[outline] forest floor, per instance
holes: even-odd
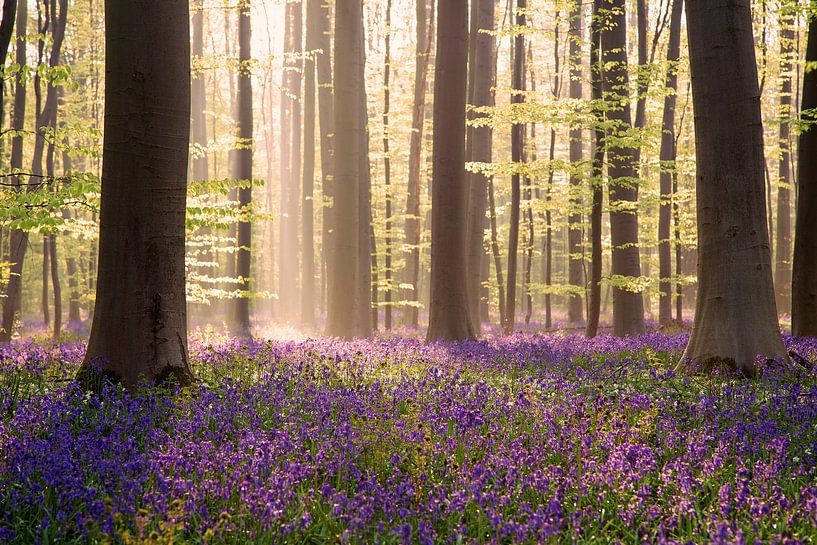
[[[48,346],[28,341],[0,349],[0,543],[406,543],[811,543],[817,540],[817,370],[781,371],[770,364],[760,380],[750,382],[727,376],[679,376],[674,370],[687,336],[654,334],[628,339],[526,334],[478,342],[426,345],[417,339],[397,338],[352,342],[329,340],[277,341],[197,340],[190,349],[199,384],[183,390],[142,389],[131,394],[111,385],[100,395],[89,395],[71,381],[84,350],[82,342]],[[817,341],[786,338],[791,348],[811,362],[817,361]]]

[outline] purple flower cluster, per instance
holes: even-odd
[[[677,376],[673,370],[685,346],[687,336],[651,334],[628,339],[520,334],[478,342],[426,345],[416,339],[399,338],[350,342],[327,339],[298,342],[196,342],[191,350],[199,385],[182,391],[151,389],[129,394],[111,385],[99,396],[88,395],[69,379],[83,355],[81,343],[48,348],[27,343],[0,350],[0,543],[107,542],[244,543],[250,542],[441,543],[645,542],[650,543],[806,543],[817,538],[817,376],[810,371],[786,376],[769,373],[762,381]],[[816,341],[786,338],[788,346],[808,362],[817,359]]]

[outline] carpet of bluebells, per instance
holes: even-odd
[[[99,396],[86,393],[72,379],[84,351],[81,342],[50,346],[23,341],[0,350],[0,543],[393,543],[814,543],[817,539],[817,372],[809,369],[817,357],[817,341],[786,339],[791,349],[802,357],[796,373],[770,364],[759,381],[675,374],[687,336],[652,334],[630,339],[523,334],[471,343],[426,345],[415,339],[270,341],[198,340],[190,346],[198,383],[189,389],[141,389],[130,393],[107,385]]]

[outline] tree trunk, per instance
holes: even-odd
[[[386,215],[385,220],[385,256],[384,271],[385,275],[384,286],[384,326],[386,330],[390,330],[392,326],[392,208],[391,181],[390,134],[389,122],[390,114],[391,45],[391,18],[392,0],[387,0],[384,66],[384,95],[383,128],[384,172],[385,198]]]
[[[49,239],[50,267],[51,279],[53,288],[54,308],[53,339],[58,340],[61,332],[62,324],[62,297],[61,284],[59,276],[59,265],[57,249],[57,239],[54,233],[48,235]]]
[[[358,191],[359,203],[357,225],[359,230],[358,239],[358,251],[359,281],[357,287],[359,291],[356,323],[357,327],[356,337],[367,337],[371,335],[372,329],[377,327],[376,312],[373,308],[373,303],[376,303],[376,293],[373,282],[373,273],[377,268],[376,254],[373,250],[374,244],[371,199],[371,167],[369,155],[370,140],[368,126],[368,102],[366,89],[365,66],[365,41],[361,37],[362,42],[359,79],[361,83],[359,96],[360,104],[359,110],[361,131],[359,132],[360,140],[359,156],[360,164],[359,193]],[[361,22],[361,35],[365,36],[365,32]]]
[[[412,130],[410,138],[409,167],[405,228],[406,263],[405,282],[410,287],[405,290],[401,298],[407,303],[402,318],[404,325],[418,327],[421,222],[420,213],[420,197],[422,150],[427,84],[434,21],[435,17],[433,0],[427,4],[425,0],[416,0],[417,25],[416,34],[416,62],[412,119]]]
[[[238,191],[238,204],[243,214],[237,225],[236,276],[240,279],[239,288],[242,293],[234,302],[234,314],[231,325],[233,334],[241,336],[251,336],[249,311],[250,295],[251,242],[251,223],[246,215],[250,213],[252,200],[252,185],[253,127],[251,55],[251,18],[249,6],[239,7],[238,21],[239,25],[239,62],[237,96],[236,95],[239,148],[235,150],[231,178],[241,182]]]
[[[817,232],[814,228],[817,223],[817,113],[817,69],[813,68],[817,61],[817,15],[812,13],[809,19],[808,38],[806,54],[806,63],[812,66],[812,70],[806,70],[803,78],[801,107],[803,122],[810,122],[810,127],[799,134],[797,185],[798,183],[792,285],[792,333],[797,336],[806,336],[817,337]]]
[[[663,328],[672,322],[672,286],[671,247],[670,235],[671,211],[673,200],[672,178],[675,171],[676,150],[675,137],[675,113],[677,93],[677,74],[680,55],[680,34],[683,9],[683,0],[673,0],[671,16],[669,40],[667,55],[668,67],[664,86],[668,91],[664,100],[660,154],[660,198],[658,236],[659,274],[659,323]],[[676,270],[676,274],[680,274],[680,270]]]
[[[596,110],[596,126],[594,132],[593,176],[591,181],[592,197],[592,206],[590,214],[591,246],[591,270],[589,282],[589,292],[587,298],[587,321],[584,335],[590,339],[597,335],[600,316],[601,297],[602,253],[603,174],[605,151],[604,112]],[[601,43],[604,26],[602,20],[602,0],[594,0],[591,27],[591,44],[590,59],[592,98],[597,104],[603,98],[604,84],[604,73],[601,61]]]
[[[202,68],[195,65],[203,58],[203,33],[204,13],[203,0],[198,0],[192,19],[192,55],[193,59],[191,89],[192,114],[191,119],[191,133],[193,144],[192,179],[198,181],[205,180],[209,177],[208,173],[207,132],[205,111],[207,107],[206,103],[205,80]]]
[[[17,15],[17,0],[4,0],[2,7],[2,19],[0,19],[0,66],[5,66],[11,41],[13,35],[15,19]],[[5,85],[0,85],[0,127],[3,123],[5,111]]]
[[[94,317],[88,348],[80,373],[89,387],[99,383],[93,379],[98,367],[103,374],[130,387],[144,379],[154,384],[172,378],[185,385],[194,379],[188,361],[185,292],[185,214],[190,128],[190,85],[178,83],[190,81],[190,46],[188,1],[176,0],[163,1],[133,0],[125,2],[106,2],[106,88],[98,279]]]
[[[469,184],[468,235],[468,302],[472,325],[477,336],[481,332],[483,288],[483,264],[487,264],[487,257],[485,249],[485,232],[488,185],[488,177],[483,172],[473,172],[468,175]],[[495,78],[495,38],[493,34],[495,23],[495,0],[472,0],[472,16],[476,32],[472,32],[470,38],[473,51],[473,64],[469,77],[473,83],[473,89],[469,99],[474,107],[492,107],[494,103],[493,87]],[[471,162],[489,164],[492,160],[492,127],[487,125],[480,127],[469,127]]]
[[[519,173],[513,173],[511,183],[511,203],[508,250],[508,268],[505,321],[503,325],[504,334],[512,334],[515,324],[515,317],[517,274],[521,194],[520,177]],[[513,62],[511,100],[511,104],[520,104],[524,102],[525,47],[524,36],[521,30],[517,30],[513,47]],[[523,160],[524,136],[525,124],[516,122],[512,127],[512,161],[519,168]],[[526,26],[526,18],[527,0],[516,0],[516,18],[515,25],[521,29]]]
[[[467,3],[447,0],[439,3],[439,27],[437,44],[434,93],[434,105],[431,251],[430,314],[427,340],[463,340],[475,337],[468,308],[466,258],[466,239],[467,187],[465,173],[465,124],[467,85],[468,19]]]
[[[286,3],[285,52],[284,82],[282,92],[282,120],[281,151],[282,155],[281,200],[279,259],[279,288],[278,292],[280,315],[289,321],[296,315],[299,299],[297,292],[297,283],[299,270],[298,257],[299,208],[300,198],[299,180],[301,156],[301,112],[300,96],[301,92],[302,12],[302,4],[300,0]]]
[[[321,186],[324,203],[322,210],[323,217],[322,244],[323,269],[324,273],[323,284],[327,285],[326,275],[329,270],[334,270],[334,266],[330,265],[332,259],[333,214],[333,207],[329,205],[333,198],[333,186],[332,177],[334,169],[334,162],[332,150],[332,136],[334,132],[331,51],[330,31],[331,27],[331,7],[328,3],[319,1],[320,11],[314,15],[315,19],[318,46],[321,51],[316,60],[319,108],[321,163]]]
[[[352,0],[337,5],[334,41],[334,132],[335,166],[333,184],[334,203],[333,207],[334,229],[331,266],[328,271],[328,306],[327,335],[348,338],[354,337],[358,330],[359,283],[360,279],[359,254],[359,231],[358,224],[360,201],[359,196],[361,180],[361,143],[365,137],[361,112],[363,84],[360,78],[363,72],[362,4],[362,0]]]
[[[785,314],[790,313],[791,285],[792,272],[791,263],[792,241],[791,208],[791,147],[790,124],[793,117],[792,104],[792,65],[794,58],[794,17],[797,6],[789,2],[781,2],[780,57],[780,82],[779,137],[780,153],[778,157],[778,168],[777,219],[775,253],[775,291],[778,311]]]
[[[320,46],[317,34],[320,30],[320,18],[321,0],[307,0],[306,35],[306,50],[309,56],[304,60],[304,115],[303,136],[304,140],[302,202],[302,248],[301,271],[301,322],[308,326],[315,325],[315,291],[314,204],[315,128],[316,59],[313,55]]]
[[[756,356],[785,357],[786,353],[779,332],[772,279],[764,186],[764,151],[757,71],[753,41],[750,0],[692,0],[688,2],[687,19],[695,122],[698,237],[699,242],[698,287],[694,328],[683,361],[705,366],[726,364],[749,376],[757,375]]]
[[[12,229],[10,235],[9,251],[10,271],[9,281],[7,285],[3,307],[2,330],[0,334],[0,342],[7,343],[11,340],[16,315],[20,308],[21,299],[23,263],[26,249],[28,244],[28,233],[18,229]],[[21,67],[26,67],[27,0],[19,0],[16,25],[16,42],[15,63]],[[26,98],[26,79],[20,74],[16,79],[13,109],[12,113],[11,126],[14,130],[23,131],[25,124]],[[10,164],[12,171],[22,169],[23,153],[23,138],[21,134],[15,134],[12,138]],[[16,191],[22,191],[20,178],[16,176],[11,179]]]
[[[48,235],[44,235],[42,241],[42,258],[41,281],[41,310],[43,317],[43,322],[46,329],[50,327],[51,322],[50,317],[49,288],[50,262],[50,252],[49,247],[50,239]]]
[[[582,213],[581,178],[575,171],[571,171],[570,182],[570,205],[568,217],[568,282],[575,292],[568,294],[568,321],[573,324],[581,322],[583,318],[582,299],[578,292],[584,284],[583,275],[584,262],[582,256]],[[583,80],[582,71],[581,45],[583,41],[581,14],[582,10],[582,0],[577,0],[570,11],[569,44],[570,73],[569,94],[570,99],[582,101],[583,95],[582,84]],[[583,161],[583,130],[579,124],[571,126],[569,137],[569,161],[574,168]]]
[[[620,143],[620,137],[632,127],[631,123],[626,42],[626,21],[624,0],[604,0],[604,5],[609,11],[610,29],[605,33],[602,42],[602,61],[605,66],[605,82],[611,82],[608,91],[619,97],[624,104],[608,110],[607,117],[613,124],[613,137],[608,148],[609,174],[610,228],[612,251],[612,276],[615,281],[632,281],[641,277],[637,207],[638,199],[638,177],[636,152],[634,148]],[[613,335],[620,336],[639,334],[644,331],[644,307],[642,294],[613,283]]]

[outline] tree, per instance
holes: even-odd
[[[385,228],[386,232],[385,245],[385,261],[384,326],[386,330],[390,330],[392,325],[392,221],[391,166],[389,123],[391,103],[390,98],[391,64],[391,22],[392,0],[387,0],[386,11],[385,51],[383,64],[384,76],[383,142],[384,160],[384,178],[386,207]]]
[[[612,250],[613,302],[613,334],[619,336],[638,334],[644,332],[644,307],[642,294],[623,284],[631,282],[641,276],[641,270],[638,231],[638,183],[637,160],[635,148],[626,142],[626,133],[632,128],[629,95],[629,81],[627,57],[627,30],[624,0],[603,0],[608,14],[609,28],[604,34],[601,45],[601,60],[605,67],[605,99],[607,103],[607,118],[613,125],[607,147],[609,181],[608,186],[610,206],[610,230]]]
[[[4,67],[8,54],[8,52],[13,34],[15,19],[17,15],[17,0],[3,0],[2,13],[0,21],[0,66]],[[5,111],[5,102],[4,98],[5,92],[5,86],[0,86],[0,125]]]
[[[757,69],[753,39],[750,0],[691,0],[686,4],[696,143],[696,180],[699,253],[697,302],[694,327],[683,360],[706,367],[725,363],[750,377],[757,375],[756,356],[785,357],[786,353],[780,336],[775,305],[765,201],[763,140]]]
[[[327,273],[328,302],[327,335],[348,338],[355,337],[359,331],[359,286],[360,278],[358,221],[360,204],[359,196],[361,179],[361,143],[365,137],[360,110],[363,103],[361,99],[364,82],[360,79],[363,73],[362,0],[353,0],[337,4],[334,43],[334,143],[335,157],[333,186],[333,213],[334,233],[332,237],[332,256]]]
[[[240,183],[238,190],[238,203],[241,214],[237,227],[236,273],[240,282],[241,296],[235,299],[231,324],[234,335],[250,336],[249,298],[251,255],[251,224],[247,216],[250,212],[252,197],[253,121],[251,55],[251,18],[249,4],[240,1],[238,18],[239,28],[239,59],[237,95],[238,149],[234,150],[231,177]]]
[[[795,52],[795,41],[794,22],[795,12],[798,8],[790,2],[781,2],[780,43],[779,139],[780,152],[778,158],[777,226],[776,231],[774,276],[777,308],[781,312],[786,313],[790,311],[792,267],[791,259],[792,245],[791,204],[791,147],[790,125],[792,118],[792,68]]]
[[[605,152],[604,112],[599,104],[604,94],[604,70],[601,61],[601,45],[604,26],[601,13],[603,0],[594,0],[591,21],[591,46],[590,57],[592,98],[595,104],[596,126],[594,130],[594,148],[592,165],[593,169],[591,182],[592,200],[590,215],[591,259],[585,336],[591,338],[596,336],[600,317],[602,264],[602,235],[603,191],[602,180]]]
[[[194,148],[193,157],[192,178],[196,181],[207,180],[209,168],[207,150],[207,131],[205,111],[207,107],[207,100],[205,90],[205,79],[200,67],[195,66],[196,62],[201,60],[203,56],[204,36],[204,13],[203,0],[199,0],[196,5],[192,20],[192,52],[193,58],[191,96],[192,108],[191,131]]]
[[[298,235],[300,199],[299,181],[301,158],[301,72],[302,34],[302,1],[286,2],[285,13],[285,62],[281,101],[281,199],[279,259],[279,307],[284,318],[293,318],[298,305],[297,286],[299,268],[298,263]]]
[[[324,2],[320,2],[321,6],[319,13],[315,15],[317,28],[317,40],[320,50],[316,60],[317,80],[318,89],[321,157],[321,176],[322,192],[324,200],[323,212],[322,253],[324,270],[323,279],[325,285],[327,281],[327,271],[335,268],[330,265],[332,256],[333,207],[328,205],[333,196],[333,184],[332,180],[334,169],[332,146],[332,136],[334,132],[334,126],[330,32],[331,22],[331,6]]]
[[[797,199],[792,284],[792,333],[797,336],[806,336],[817,337],[817,233],[814,228],[817,223],[817,127],[817,62],[817,2],[812,0],[808,26],[808,37],[806,53],[806,70],[804,75],[801,105],[801,122],[803,126],[799,136],[798,151],[798,170],[797,174],[798,194]]]
[[[425,0],[416,0],[416,60],[412,117],[412,131],[410,139],[409,166],[405,228],[406,263],[405,282],[408,286],[401,298],[407,302],[402,319],[405,325],[416,327],[418,322],[421,224],[420,211],[420,184],[422,153],[423,129],[425,114],[427,84],[434,19],[433,0],[427,4]]]
[[[479,335],[481,327],[480,305],[481,301],[483,273],[483,264],[487,259],[484,240],[488,194],[488,176],[483,172],[470,172],[469,177],[467,253],[468,286],[468,305],[475,334]],[[469,81],[472,85],[469,100],[474,107],[491,107],[495,104],[492,89],[494,82],[495,51],[494,22],[495,0],[473,0],[471,8],[472,14],[472,31],[470,36],[473,62],[469,70]],[[488,124],[478,127],[469,127],[467,135],[469,139],[470,155],[469,160],[478,163],[490,163],[492,159],[492,128]]]
[[[677,67],[680,56],[680,36],[683,0],[673,0],[671,16],[667,60],[668,66],[665,81],[667,92],[664,102],[660,151],[660,198],[658,236],[659,274],[659,323],[662,327],[670,324],[672,320],[672,279],[670,231],[673,193],[672,182],[676,156],[675,129],[675,113],[678,82]]]
[[[582,215],[581,178],[574,170],[570,177],[570,212],[568,216],[568,282],[575,290],[583,286],[582,231]],[[582,86],[582,67],[581,50],[583,39],[581,20],[582,2],[577,0],[570,11],[568,46],[570,65],[569,95],[571,99],[581,100],[583,95]],[[580,126],[570,126],[569,161],[574,167],[581,163],[583,156],[583,132]],[[582,299],[578,293],[571,293],[568,297],[568,320],[572,323],[580,322],[583,316],[582,307]]]
[[[193,378],[188,359],[185,290],[185,220],[190,124],[190,45],[188,1],[184,0],[131,0],[127,2],[105,2],[106,64],[105,112],[98,276],[94,317],[87,352],[79,374],[89,383],[96,366],[106,375],[131,387],[143,378],[152,383],[173,379],[187,385]]]
[[[508,253],[508,268],[505,321],[503,325],[503,331],[507,334],[512,333],[515,323],[516,290],[519,235],[521,193],[519,167],[523,160],[525,123],[515,123],[512,127],[512,160],[515,165],[511,183],[512,187]],[[520,104],[524,102],[525,82],[525,48],[524,35],[521,30],[517,30],[514,37],[511,104]],[[517,0],[516,9],[516,26],[521,28],[526,25],[527,0]]]
[[[28,243],[28,233],[19,229],[12,229],[9,236],[9,259],[11,263],[3,306],[2,327],[0,334],[0,342],[8,343],[12,336],[15,317],[20,307],[22,282],[23,260]],[[22,168],[23,157],[23,141],[22,132],[25,124],[26,102],[26,81],[25,76],[21,71],[15,79],[15,89],[11,123],[11,127],[17,131],[12,138],[12,145],[10,161],[10,166],[13,172]],[[26,65],[26,38],[28,19],[26,0],[19,0],[16,25],[16,39],[15,62],[21,68]],[[19,192],[23,190],[20,176],[16,176],[12,178],[15,191]]]
[[[302,194],[302,221],[301,298],[301,321],[307,326],[315,323],[315,294],[314,231],[314,191],[316,82],[316,52],[320,46],[319,40],[321,0],[307,0],[306,57],[304,61],[304,122],[303,126],[304,146]]]
[[[446,0],[439,3],[439,17],[440,25],[437,42],[434,93],[434,105],[432,202],[430,312],[427,340],[462,340],[474,337],[468,306],[466,264],[466,226],[467,190],[465,174],[465,126],[467,83],[468,19],[467,3],[453,0]]]

